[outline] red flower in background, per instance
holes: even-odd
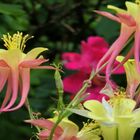
[[[75,53],[73,52],[63,53],[62,58],[64,62],[64,66],[68,69],[73,70],[77,70],[77,72],[71,75],[64,78],[63,81],[64,87],[64,91],[71,93],[71,96],[74,96],[79,90],[82,86],[84,81],[88,79],[90,74],[92,70],[96,70],[96,67],[99,61],[104,55],[108,50],[108,44],[104,39],[100,37],[95,37],[92,36],[88,37],[87,42],[86,41],[82,41],[81,44],[81,53]],[[100,101],[102,100],[102,97],[106,97],[107,96],[99,93],[101,89],[105,86],[105,82],[104,79],[102,79],[96,76],[93,80],[92,82],[92,86],[91,87],[87,89],[86,93],[90,93],[90,94],[86,99],[86,100],[91,99],[96,99]],[[119,68],[115,73],[120,74],[124,72],[123,68]],[[116,63],[118,63],[117,61]]]

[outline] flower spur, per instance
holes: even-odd
[[[121,27],[120,34],[116,41],[113,43],[108,51],[99,62],[97,67],[97,71],[105,62],[109,61],[108,62],[106,70],[106,79],[109,84],[110,82],[110,76],[113,71],[128,60],[133,55],[136,61],[136,66],[139,72],[140,72],[139,58],[140,44],[140,21],[139,23],[140,14],[139,16],[140,10],[140,1],[138,0],[137,0],[134,2],[136,3],[127,1],[125,2],[127,9],[128,10],[121,9],[117,7],[109,5],[108,8],[116,11],[116,16],[111,14],[107,12],[101,11],[94,11],[97,13],[107,17],[112,20],[116,21],[121,24]],[[118,66],[114,68],[114,62],[116,58],[119,54],[125,47],[125,45],[130,38],[134,33],[134,43],[132,47],[125,57],[123,61]]]
[[[8,49],[0,49],[0,92],[2,91],[6,84],[7,84],[7,87],[4,99],[1,105],[0,112],[4,112],[11,111],[15,110],[21,107],[25,102],[29,91],[30,85],[30,69],[40,68],[41,69],[53,69],[53,67],[49,66],[41,66],[39,65],[45,62],[49,60],[47,60],[40,56],[41,57],[36,58],[38,55],[44,51],[48,50],[47,48],[39,47],[33,49],[26,54],[23,52],[26,46],[25,44],[27,40],[28,40],[34,37],[27,34],[24,37],[22,33],[18,32],[12,36],[10,34],[4,35],[3,36],[2,40],[3,40],[5,44],[3,45]],[[20,100],[18,104],[16,106],[15,104],[16,100],[18,97],[19,96],[20,96]]]

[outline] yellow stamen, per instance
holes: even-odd
[[[18,48],[22,51],[25,49],[26,45],[25,44],[29,39],[33,38],[33,36],[29,36],[28,34],[24,36],[23,37],[23,33],[22,32],[18,32],[12,36],[8,33],[7,35],[3,35],[2,41],[3,40],[5,44],[3,45],[8,49],[13,49]]]
[[[119,88],[114,92],[114,96],[109,99],[111,100],[108,100],[108,102],[110,105],[114,105],[112,104],[116,101],[114,100],[118,100],[124,98],[128,98],[128,94],[127,96],[125,89],[121,87]]]
[[[93,135],[94,137],[94,135],[99,136],[101,135],[101,130],[99,124],[99,123],[92,121],[90,123],[89,119],[88,122],[83,124],[83,127],[78,134],[78,135],[82,137],[82,135],[86,135],[89,136]]]

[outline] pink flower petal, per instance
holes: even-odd
[[[40,133],[38,133],[38,136],[39,136],[39,140],[47,140],[49,136],[51,131],[46,129],[46,130],[42,130]],[[55,138],[56,136],[54,136]],[[54,140],[54,138],[53,139]],[[54,135],[55,135],[55,134]]]
[[[31,67],[29,68],[36,69],[43,69],[56,70],[56,68],[52,66],[33,66],[35,67]],[[60,69],[57,70],[62,71]]]
[[[85,71],[90,71],[87,73],[90,73],[93,68],[96,69],[97,64],[99,61],[107,51],[108,49],[108,44],[103,38],[95,36],[90,36],[89,38],[88,36],[87,42],[83,41],[81,43],[81,62],[78,63],[81,63],[81,68],[85,68],[83,70],[85,69]]]
[[[134,18],[130,15],[126,14],[122,14],[121,13],[117,14],[117,15],[122,23],[123,23],[129,26],[136,26],[136,22]]]
[[[54,122],[51,121],[46,119],[34,119],[30,120],[25,120],[26,123],[30,123],[35,126],[39,126],[38,127],[46,129],[47,127],[47,129],[51,129],[53,127],[54,123]]]
[[[27,60],[20,63],[19,67],[22,66],[20,67],[30,68],[35,67],[42,64],[43,63],[48,61],[48,59],[36,59],[32,60]]]
[[[21,98],[19,104],[17,106],[10,109],[7,110],[9,111],[13,111],[19,108],[24,104],[28,94],[30,86],[30,69],[28,68],[22,68],[20,69],[22,86]]]
[[[86,92],[86,93],[90,93],[89,96],[84,100],[92,100],[90,99],[94,100],[92,99],[97,100],[101,102],[103,97],[107,100],[109,99],[109,97],[103,94],[100,94],[100,92],[103,87],[95,86],[91,88],[89,88]]]
[[[73,74],[69,76],[64,78],[63,82],[64,86],[64,90],[67,92],[71,93],[70,98],[71,96],[71,100],[73,98],[80,89],[82,87],[83,83],[87,78],[88,80],[88,75],[82,72],[78,72],[75,74]],[[101,80],[97,77],[96,76],[93,80],[92,86],[90,88],[89,87],[85,93],[90,93],[90,95],[84,100],[95,99],[101,101],[104,96],[107,100],[108,99],[106,95],[102,94],[99,93],[102,88],[104,87],[105,83],[105,81],[102,81],[102,78]]]
[[[76,53],[64,53],[62,56],[62,58],[64,62],[64,66],[68,69],[76,70],[80,70],[86,73],[90,73],[93,68],[96,69],[97,64],[98,62],[103,56],[107,51],[108,49],[108,44],[103,38],[95,36],[92,36],[88,37],[87,41],[82,41],[81,44],[81,52],[80,54]]]
[[[125,71],[122,65],[119,66],[121,67],[119,67],[113,72],[111,73],[116,74],[121,74],[125,73]],[[114,67],[118,66],[120,63],[116,61],[114,63]]]
[[[112,67],[114,63],[116,58],[119,54],[123,48],[124,46],[124,45],[129,38],[132,33],[134,32],[134,28],[131,28],[127,26],[123,25],[122,24],[120,36],[118,38],[112,45],[111,47],[112,47],[116,50],[114,51],[113,51],[109,59],[106,69],[106,81],[111,84],[110,82],[110,78]]]
[[[39,126],[37,127],[43,128],[49,130],[51,130],[54,125],[54,122],[51,121],[46,119],[38,119],[34,120],[25,120],[25,122],[33,124],[35,126]],[[59,126],[57,126],[57,128],[55,130],[55,134],[57,135],[61,135],[63,133],[63,129]]]
[[[99,61],[96,68],[96,71],[98,71],[102,65],[106,63],[109,58],[111,54],[114,50],[116,46],[114,45],[112,45],[109,49]]]
[[[73,74],[64,78],[63,80],[64,88],[65,91],[71,93],[75,93],[76,94],[82,86],[84,81],[84,80],[88,79],[88,75],[86,75],[86,74],[82,72],[78,72],[78,73]]]
[[[80,68],[81,66],[82,65],[78,62],[82,59],[81,58],[80,54],[76,53],[63,53],[62,56],[62,58],[64,62],[64,66],[68,69],[76,70]]]
[[[117,64],[117,63],[114,64],[115,66],[113,70],[112,69],[112,73],[116,73],[120,74],[121,70],[122,72],[123,74],[124,69],[122,69],[121,65],[122,67],[124,63],[127,62],[128,59],[131,58],[132,54],[133,56],[134,51],[134,47],[132,47],[125,57],[121,62],[122,63]],[[115,60],[115,62],[116,62],[116,61]],[[120,71],[120,72],[119,73],[119,71]]]
[[[108,12],[101,11],[95,10],[93,11],[96,12],[96,13],[106,17],[112,20],[116,21],[120,23],[121,22],[119,18],[118,17],[113,15]]]
[[[8,67],[8,65],[4,60],[0,60],[0,66],[3,67]]]
[[[11,96],[12,90],[11,78],[9,77],[7,85],[7,88],[4,100],[1,106],[1,110],[5,107],[9,100]]]
[[[136,31],[135,36],[134,49],[134,56],[136,63],[136,67],[139,73],[140,73],[140,31],[139,26]]]
[[[21,62],[23,63],[20,63],[19,67],[27,68],[38,69],[50,69],[54,70],[57,69],[52,66],[40,66],[41,64],[48,61],[49,60],[43,59],[33,59],[35,60],[30,60],[26,61],[28,60]]]
[[[52,130],[50,130],[46,129],[48,130],[43,130],[38,134],[39,138],[39,140],[47,140],[49,138],[51,131]],[[61,135],[56,135],[56,133],[54,133],[53,138],[52,140],[58,140],[60,136]]]
[[[9,75],[9,68],[5,67],[1,67],[0,65],[0,93],[1,91],[5,85]]]
[[[18,70],[11,70],[12,84],[12,96],[10,101],[6,107],[1,109],[0,112],[4,112],[8,111],[8,109],[12,107],[14,104],[17,98],[18,92],[18,83],[19,77]]]
[[[81,50],[82,54],[86,52],[88,47],[88,49],[93,49],[93,51],[99,51],[100,48],[101,50],[101,52],[106,53],[108,49],[109,45],[108,44],[102,37],[94,36],[89,36],[87,40],[87,42],[83,41],[81,41],[81,46],[82,46]]]

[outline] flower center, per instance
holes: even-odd
[[[14,33],[12,37],[9,33],[7,35],[3,35],[2,41],[3,40],[5,44],[3,45],[8,49],[14,49],[18,48],[22,51],[25,49],[26,45],[25,44],[29,39],[33,38],[33,36],[29,36],[28,34],[24,36],[23,37],[23,33],[21,32],[17,32],[15,35]]]

